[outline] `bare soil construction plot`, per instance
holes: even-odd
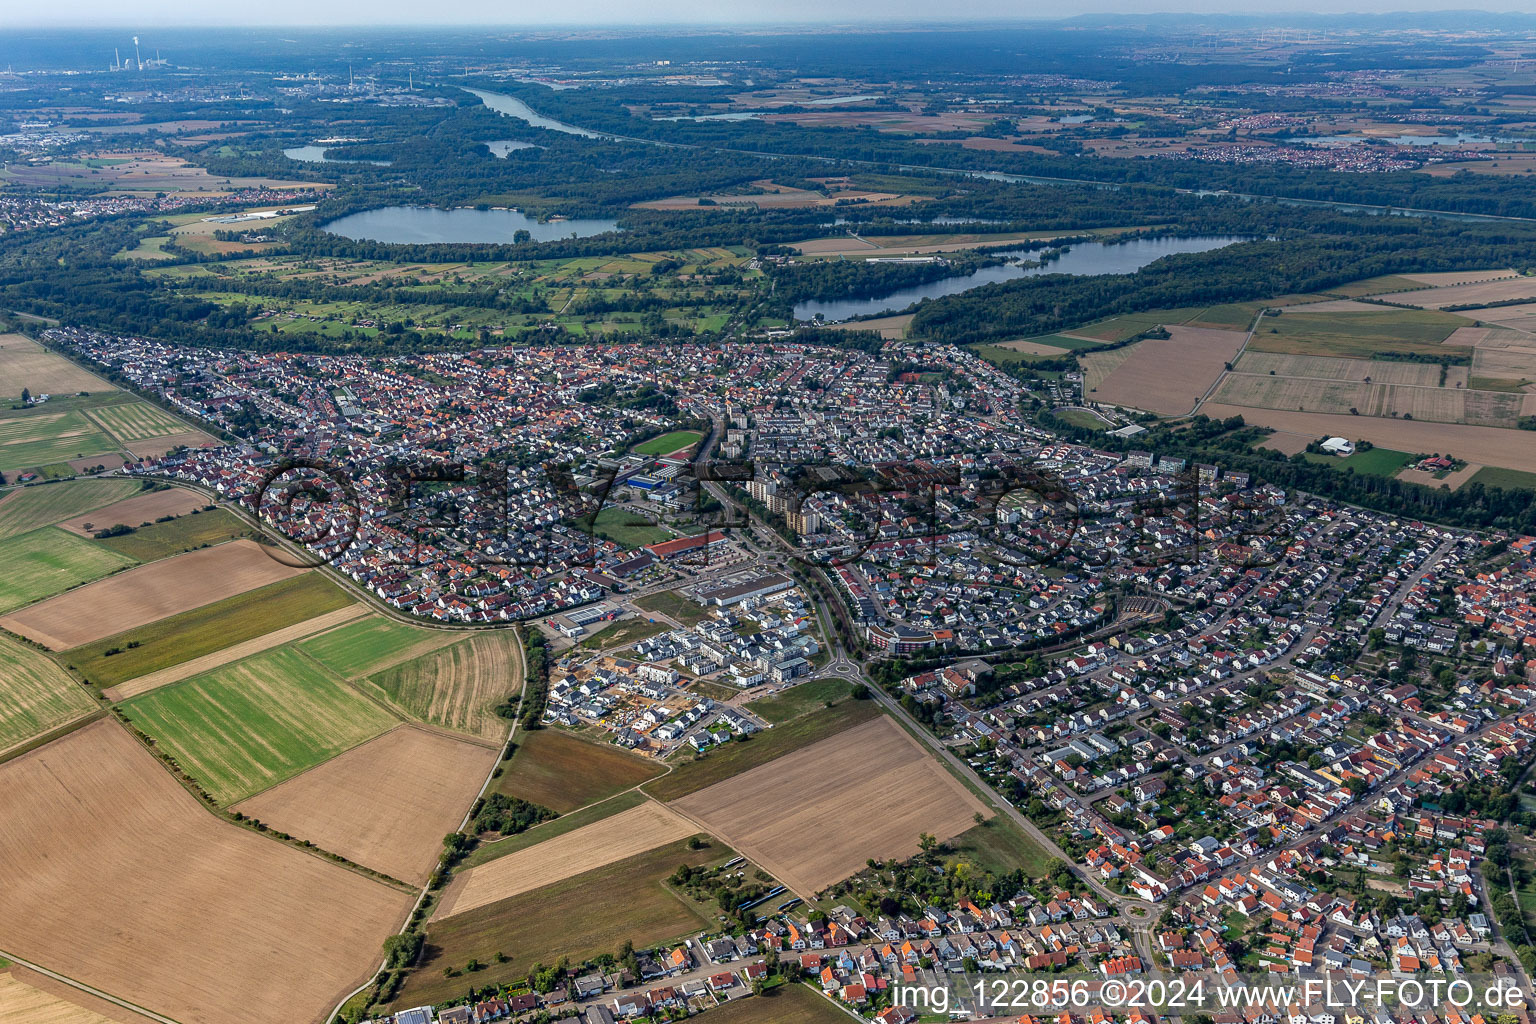
[[[691,822],[658,802],[648,801],[633,808],[511,854],[458,873],[445,892],[433,919],[443,919],[604,866],[703,831]]]
[[[1432,309],[1441,309],[1447,306],[1478,305],[1521,299],[1536,298],[1536,279],[1517,277],[1488,281],[1450,285],[1419,290],[1385,294],[1374,297],[1384,301]]]
[[[72,395],[80,391],[111,391],[116,389],[104,380],[19,334],[0,334],[0,396],[11,398],[18,397],[24,387],[33,395]]]
[[[401,726],[289,781],[236,806],[239,812],[394,878],[420,884],[426,882],[442,850],[442,836],[456,830],[498,757],[496,750],[413,726]]]
[[[241,540],[151,563],[31,606],[0,621],[4,627],[56,650],[71,648],[290,577],[304,571],[280,563],[267,556],[255,542]]]
[[[1165,415],[1189,414],[1197,402],[1223,373],[1224,365],[1236,357],[1246,337],[1246,332],[1173,326],[1168,328],[1170,339],[1150,339],[1135,343],[1122,350],[1128,353],[1098,385],[1090,400],[1139,408]]]
[[[58,524],[62,528],[83,537],[112,525],[121,524],[136,527],[166,516],[178,516],[209,504],[208,498],[196,492],[182,487],[134,496],[64,521]]]
[[[113,721],[101,721],[0,767],[0,863],[6,864],[7,884],[0,887],[0,948],[124,999],[189,1024],[317,1022],[378,965],[380,942],[401,924],[412,897],[337,865],[220,821],[173,781],[156,760]]]
[[[111,701],[122,701],[172,683],[187,679],[265,651],[288,645],[300,639],[355,619],[367,613],[365,606],[353,604],[206,655],[144,675],[104,690],[103,695]]]
[[[1308,441],[1330,436],[1369,440],[1376,446],[1411,453],[1448,453],[1482,463],[1525,472],[1536,472],[1536,440],[1529,437],[1530,432],[1483,426],[1263,409],[1212,403],[1206,403],[1201,412],[1215,419],[1241,415],[1249,424],[1266,426],[1300,436]]]
[[[944,841],[972,827],[974,815],[988,809],[897,724],[883,716],[675,801],[670,807],[701,823],[797,893],[807,897],[861,869],[868,858],[909,857],[919,852],[918,838],[925,831]]]

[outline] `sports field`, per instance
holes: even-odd
[[[636,454],[657,456],[669,454],[680,449],[696,444],[703,436],[699,431],[679,430],[669,432],[641,443],[632,449]]]
[[[477,986],[525,978],[534,963],[554,964],[566,956],[576,963],[601,953],[614,953],[627,940],[638,949],[670,942],[713,925],[713,904],[701,906],[673,892],[664,882],[681,865],[716,865],[735,855],[718,842],[691,851],[682,839],[567,877],[538,888],[429,925],[426,959],[407,979],[394,1004],[399,1009],[452,998],[464,992],[466,977],[445,978],[443,967],[461,970],[472,957],[488,967],[472,976]],[[497,952],[505,952],[510,962],[496,963]]]
[[[0,398],[17,399],[24,387],[33,395],[72,395],[80,391],[91,392],[113,390],[110,384],[20,334],[0,334]]]
[[[83,457],[98,455],[118,450],[117,444],[92,424],[79,409],[50,410],[49,404],[22,411],[0,411],[0,470],[8,473],[13,470],[39,467]]]
[[[150,563],[36,605],[0,621],[6,628],[58,650],[76,647],[299,574],[303,571],[273,560],[250,540],[239,540]],[[73,545],[84,545],[100,559],[112,559],[114,564],[132,565],[132,561],[94,542],[86,541],[51,527],[44,533],[68,539]],[[4,543],[20,545],[41,534],[29,534]],[[49,544],[59,543],[50,535]]]
[[[342,997],[370,976],[380,960],[380,944],[404,921],[413,897],[352,871],[222,821],[176,783],[155,758],[114,721],[102,720],[0,766],[0,862],[5,865],[6,884],[0,886],[0,948],[181,1022],[318,1023]]]
[[[495,784],[496,791],[548,807],[562,814],[604,799],[656,776],[664,770],[661,765],[612,745],[594,743],[552,728],[519,732],[516,752]]]
[[[237,806],[235,810],[369,868],[418,885],[426,882],[442,851],[442,836],[457,830],[499,754],[496,750],[412,726],[400,726]]]
[[[368,681],[388,701],[419,720],[490,740],[504,740],[512,723],[496,714],[494,709],[521,690],[522,680],[517,636],[510,630],[480,631],[447,647],[398,664],[371,676]]]
[[[0,634],[0,753],[90,712],[98,706],[85,690],[46,656]]]
[[[319,573],[305,573],[69,650],[68,661],[96,686],[107,687],[187,662],[354,605],[350,597]],[[116,647],[119,653],[109,656],[107,652]]]
[[[270,651],[183,682],[160,688],[120,705],[138,729],[150,735],[221,804],[230,804],[266,789],[388,730],[398,722],[393,716],[290,647]]]
[[[0,565],[5,567],[0,574],[0,612],[8,612],[79,586],[135,564],[134,560],[53,527],[45,527],[0,542]],[[6,627],[27,635],[25,630],[12,628],[7,621]]]
[[[110,505],[138,492],[142,486],[137,480],[110,479],[70,481],[20,488],[0,497],[0,540],[25,533],[43,526],[61,524],[74,517]]]
[[[675,801],[668,806],[718,835],[806,899],[859,870],[868,859],[907,858],[919,852],[918,837],[925,831],[944,841],[972,827],[974,814],[988,814],[987,808],[896,723],[884,716]],[[847,827],[850,808],[859,808],[859,827]]]
[[[378,615],[372,615],[323,633],[301,643],[299,647],[309,656],[344,679],[356,679],[464,639],[464,632],[420,627]]]

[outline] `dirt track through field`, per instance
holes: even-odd
[[[150,563],[30,606],[0,620],[2,626],[57,651],[98,640],[304,572],[271,559],[251,540],[239,540]]]
[[[0,948],[87,985],[188,1024],[288,1024],[317,1021],[376,968],[381,941],[401,925],[412,897],[335,864],[222,821],[177,784],[155,758],[114,721],[104,720],[0,766],[0,864],[5,864],[6,884],[0,886]]]
[[[685,818],[656,801],[648,801],[633,808],[459,873],[445,892],[433,920],[443,919],[613,863],[703,831]]]
[[[869,858],[907,858],[919,852],[918,835],[927,832],[944,841],[972,827],[974,814],[989,810],[895,722],[883,716],[672,802],[671,808],[702,824],[804,898],[858,871]]]
[[[289,781],[235,806],[236,810],[364,866],[416,885],[426,882],[441,852],[443,836],[456,830],[498,757],[496,750],[416,727],[401,726]]]
[[[297,640],[355,619],[367,613],[367,607],[354,604],[200,657],[118,684],[102,692],[110,701],[121,701],[271,649],[289,644]]]

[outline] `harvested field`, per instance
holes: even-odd
[[[429,723],[498,742],[506,737],[510,723],[496,714],[494,708],[519,691],[522,685],[517,635],[508,630],[478,632],[467,639],[377,673],[368,680],[368,686],[376,687],[385,699],[409,715]]]
[[[1296,434],[1277,432],[1266,437],[1258,446],[1279,451],[1287,455],[1297,454],[1305,451],[1312,438]]]
[[[419,627],[379,615],[372,615],[316,636],[298,646],[306,654],[344,679],[356,679],[417,657],[464,639],[464,634],[457,631]]]
[[[207,505],[208,499],[194,491],[174,487],[169,489],[130,496],[100,506],[94,505],[58,523],[61,528],[81,536],[87,536],[94,532],[115,524],[135,526],[169,515],[176,516]],[[119,481],[83,481],[60,486],[98,486]]]
[[[1064,354],[1064,350],[1060,347],[1043,344],[1027,340],[1000,342],[997,347],[1030,354],[1043,355],[1058,357]]]
[[[1349,380],[1321,380],[1233,372],[1225,375],[1211,397],[1211,401],[1245,406],[1338,413],[1348,413],[1349,409],[1363,404],[1369,386]]]
[[[1348,311],[1326,312],[1315,305],[1289,311],[1280,316],[1264,318],[1249,344],[1250,350],[1277,353],[1369,359],[1377,352],[1395,352],[1439,358],[1447,353],[1443,344],[1456,329],[1472,325],[1466,317],[1437,311],[1368,306],[1368,311]]]
[[[355,605],[347,594],[319,573],[306,573],[100,640],[69,651],[69,661],[95,685],[106,687],[198,659],[330,612]],[[115,647],[117,654],[106,654]]]
[[[1432,287],[1441,287],[1456,286],[1480,282],[1517,277],[1516,270],[1502,269],[1479,271],[1436,272],[1405,274],[1399,275],[1407,280]]]
[[[412,898],[339,866],[220,821],[171,778],[156,760],[115,723],[106,719],[0,766],[0,861],[7,865],[8,884],[0,888],[0,948],[188,1024],[282,1024],[319,1020],[378,965],[380,942],[401,924]]]
[[[97,704],[81,686],[46,656],[0,634],[0,753],[96,710]]]
[[[442,836],[457,830],[498,757],[499,751],[412,726],[400,726],[235,807],[244,814],[366,867],[418,885],[428,880],[442,850]]]
[[[919,853],[918,836],[925,831],[944,841],[973,827],[973,815],[988,809],[895,722],[883,717],[690,795],[669,806],[700,823],[805,898],[861,869],[868,858],[906,858]],[[851,808],[859,808],[860,827],[847,828]]]
[[[1325,379],[1359,381],[1367,379],[1380,383],[1411,384],[1434,387],[1439,385],[1440,367],[1435,364],[1281,354],[1246,350],[1234,365],[1236,370],[1243,373]]]
[[[136,728],[153,737],[221,806],[233,803],[274,786],[392,728],[399,720],[291,648],[270,651],[130,700],[121,706]]]
[[[1522,394],[1451,387],[1418,386],[1233,373],[1226,374],[1212,396],[1212,402],[1238,406],[1331,414],[1353,414],[1362,417],[1409,417],[1416,420],[1513,428],[1529,398]]]
[[[1333,299],[1327,300],[1301,303],[1278,307],[1284,309],[1286,315],[1295,314],[1313,314],[1347,312],[1378,312],[1382,307],[1350,299]]]
[[[1098,385],[1092,400],[1144,409],[1164,415],[1187,415],[1222,374],[1224,365],[1236,357],[1246,337],[1245,332],[1176,326],[1167,328],[1171,336],[1168,340],[1147,339],[1126,347],[1127,356]]]
[[[4,627],[56,650],[76,647],[296,575],[303,571],[277,562],[250,540],[241,540],[151,563],[43,602],[0,621]],[[111,551],[92,545],[103,557],[122,558]]]
[[[610,744],[593,743],[564,732],[548,728],[519,733],[516,752],[494,785],[496,791],[542,805],[564,814],[631,788],[662,773],[661,765]]]
[[[651,801],[536,845],[459,872],[444,892],[433,919],[443,920],[645,852],[703,831],[690,821],[657,802]]]
[[[0,1024],[115,1024],[113,1019],[28,984],[11,972],[0,970]]]
[[[49,351],[30,339],[18,334],[0,334],[0,385],[0,395],[7,399],[19,398],[23,387],[35,395],[72,395],[81,391],[95,392],[116,390],[112,385],[61,356]]]
[[[45,527],[0,542],[0,564],[6,568],[0,576],[0,611],[10,611],[61,593],[135,564],[133,560],[53,527]],[[12,626],[11,619],[0,619],[0,624],[26,636],[26,631]],[[32,609],[19,613],[18,618],[29,615]],[[37,609],[53,603],[44,600]]]
[[[1130,346],[1110,350],[1087,353],[1080,358],[1084,367],[1084,395],[1096,393],[1108,379],[1130,355]]]
[[[71,481],[15,489],[0,499],[0,539],[16,536],[47,525],[57,524],[70,530],[70,518],[116,503],[139,491],[141,487],[139,481],[113,479]]]
[[[364,606],[352,604],[318,616],[179,664],[143,675],[103,690],[103,695],[110,701],[123,701],[166,685],[196,676],[220,667],[275,648],[285,647],[302,638],[354,619],[366,613]]]
[[[125,443],[187,432],[189,427],[186,422],[159,408],[146,402],[133,402],[91,410],[87,415],[119,441]]]
[[[1342,436],[1353,439],[1365,439],[1380,447],[1413,453],[1447,453],[1524,472],[1536,473],[1536,443],[1524,443],[1524,433],[1493,427],[1383,418],[1258,409],[1207,402],[1201,412],[1215,419],[1241,414],[1248,423],[1269,427],[1305,438],[1307,442],[1328,436]]]
[[[833,329],[840,330],[875,331],[880,333],[881,337],[890,340],[898,340],[904,337],[913,318],[913,314],[899,315],[847,322],[829,326]]]
[[[1482,305],[1519,299],[1536,299],[1536,279],[1518,277],[1445,286],[1402,292],[1384,294],[1376,297],[1383,301],[1415,306],[1427,309],[1441,309],[1447,306]]]

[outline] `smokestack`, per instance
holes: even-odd
[[[141,71],[143,66],[139,51],[139,37],[134,35],[133,40],[135,48],[135,61],[137,66]]]

